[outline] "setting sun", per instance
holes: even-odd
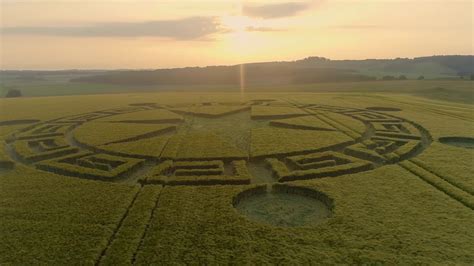
[[[221,19],[222,24],[224,28],[228,28],[229,29],[231,33],[235,32],[242,33],[240,32],[245,32],[248,28],[254,25],[255,25],[256,21],[252,19],[242,16],[226,16]]]
[[[312,55],[324,56],[336,59],[350,59],[408,57],[431,54],[469,54],[472,49],[472,4],[468,1],[420,1],[415,3],[403,1],[327,1],[289,2],[260,0],[255,2],[229,1],[208,2],[192,1],[112,1],[89,1],[82,3],[75,1],[57,0],[53,2],[33,1],[2,1],[2,66],[11,69],[120,68],[126,66],[132,68],[149,68],[217,65],[239,63],[243,61],[292,60]],[[396,47],[396,49],[383,49],[383,47]]]

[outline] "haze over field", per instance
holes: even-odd
[[[325,1],[321,0],[305,1],[190,1],[79,1],[58,0],[54,1],[19,1],[3,0],[1,4],[2,16],[1,69],[92,69],[159,68],[216,65],[229,65],[250,62],[292,60],[313,55],[319,55],[335,59],[392,58],[444,54],[472,54],[473,1]]]

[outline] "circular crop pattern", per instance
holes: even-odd
[[[417,155],[431,143],[431,135],[419,125],[402,118],[372,110],[314,104],[289,103],[272,99],[258,99],[243,103],[224,103],[208,102],[188,104],[161,105],[153,103],[133,103],[126,107],[92,112],[38,122],[21,129],[9,137],[5,149],[10,160],[0,160],[0,168],[12,169],[17,162],[40,170],[66,176],[113,182],[125,181],[139,183],[143,186],[157,184],[165,186],[182,185],[254,185],[246,188],[234,198],[233,206],[250,220],[277,226],[312,226],[331,216],[333,201],[321,192],[291,185],[290,181],[333,177],[367,171],[389,164],[397,163]]]
[[[418,154],[430,143],[431,137],[421,126],[402,118],[369,110],[314,104],[289,103],[273,99],[258,99],[243,103],[225,102],[221,103],[211,102],[187,104],[163,105],[152,103],[133,103],[126,107],[80,114],[36,123],[13,134],[6,148],[12,161],[61,175],[106,181],[135,180],[143,184],[182,185],[237,185],[253,183],[269,183],[337,176],[365,171],[404,160]]]
[[[474,147],[474,138],[468,137],[441,137],[438,141],[444,144],[462,148],[473,149]]]
[[[258,187],[255,189],[245,191],[238,195],[234,201],[234,207],[241,213],[246,216],[251,220],[276,226],[287,227],[316,225],[331,216],[332,200],[322,193],[310,189],[295,187],[278,186],[271,191],[267,191],[264,187]]]

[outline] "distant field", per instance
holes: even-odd
[[[391,81],[341,82],[321,83],[294,85],[257,85],[255,84],[247,85],[245,89],[248,92],[342,92],[365,93],[381,92],[392,93],[404,93],[431,99],[435,99],[454,102],[472,104],[474,103],[474,81],[469,80],[451,79],[444,80],[399,80]],[[4,96],[8,90],[13,88],[21,90],[24,96],[32,97],[43,96],[83,95],[94,94],[123,93],[149,92],[240,92],[240,86],[230,85],[194,85],[190,86],[180,85],[135,85],[137,86],[106,84],[82,83],[69,82],[70,79],[83,75],[84,74],[71,74],[63,75],[57,74],[55,75],[45,75],[41,80],[27,80],[10,75],[5,75],[0,78],[0,95]]]
[[[0,153],[0,264],[93,264],[97,265],[138,264],[304,264],[317,262],[329,264],[474,264],[474,166],[474,111],[470,100],[453,97],[453,92],[471,95],[472,81],[426,81],[331,83],[278,88],[279,92],[239,93],[133,93],[0,99],[0,136],[3,148]],[[46,84],[25,87],[25,95],[35,96],[53,94],[59,90],[83,92],[85,87],[66,87],[65,83],[50,87]],[[104,87],[102,92],[117,92],[114,87]]]

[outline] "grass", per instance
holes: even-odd
[[[468,80],[452,79],[441,80],[431,79],[424,80],[409,80],[354,82],[337,82],[294,85],[273,85],[269,86],[253,85],[246,86],[247,92],[259,93],[284,92],[299,92],[326,93],[330,92],[339,93],[400,93],[409,94],[430,99],[449,101],[458,103],[473,104],[474,100],[472,91],[473,81]],[[82,95],[94,94],[127,93],[148,92],[152,93],[163,92],[220,92],[239,93],[240,87],[232,85],[220,84],[222,85],[201,85],[187,86],[165,85],[158,86],[154,85],[140,86],[134,86],[133,90],[128,86],[105,84],[81,83],[68,82],[68,79],[58,78],[54,78],[49,81],[42,81],[24,82],[4,79],[0,87],[0,95],[5,95],[9,88],[16,88],[21,90],[24,96],[32,97],[53,96]]]
[[[38,120],[41,125],[30,123],[12,125],[0,123],[0,220],[0,264],[97,264],[101,265],[134,264],[459,264],[474,264],[473,166],[474,150],[438,142],[441,137],[474,137],[474,113],[471,105],[417,97],[407,94],[387,93],[395,83],[369,82],[363,87],[359,84],[327,84],[329,90],[341,85],[352,92],[322,93],[290,92],[232,94],[228,93],[146,93],[0,99],[0,122],[25,119]],[[264,219],[252,219],[234,207],[238,195],[248,195],[280,182],[280,194],[295,191],[327,196],[332,214],[316,223],[299,218],[289,219],[301,208],[284,204],[263,209],[259,216],[269,215],[276,226]],[[421,83],[398,81],[408,92],[415,86],[468,86],[469,82],[425,80]],[[392,107],[400,111],[363,111],[368,107]],[[63,149],[78,149],[70,154],[54,154]],[[283,194],[284,202],[291,202],[294,198],[292,194]],[[66,125],[59,128],[42,128],[54,124]],[[238,199],[244,205],[246,197]],[[373,89],[380,93],[366,93]]]

